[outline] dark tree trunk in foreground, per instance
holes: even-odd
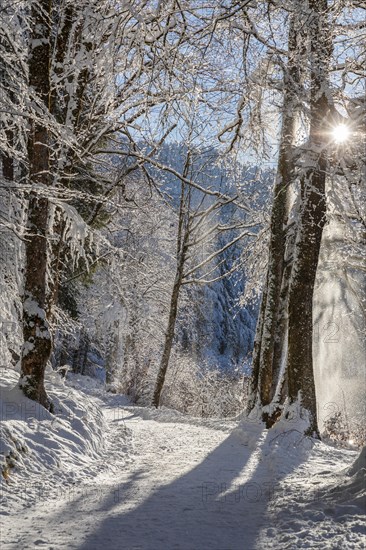
[[[309,7],[312,11],[309,26],[311,65],[310,130],[307,164],[301,184],[302,204],[298,232],[295,247],[294,263],[289,294],[289,311],[288,358],[287,366],[288,374],[288,389],[290,401],[295,402],[299,399],[302,413],[306,411],[309,416],[309,434],[318,434],[315,390],[312,349],[313,339],[313,296],[323,228],[326,220],[325,182],[327,165],[325,136],[330,113],[327,96],[328,84],[328,66],[330,42],[329,30],[326,22],[327,12],[327,0],[309,0]]]
[[[287,307],[287,287],[284,278],[286,246],[286,228],[288,220],[290,187],[294,177],[293,147],[296,129],[296,114],[298,106],[298,86],[300,77],[297,53],[299,49],[298,43],[299,37],[296,27],[295,20],[296,16],[292,15],[290,23],[288,51],[289,49],[289,59],[286,73],[284,77],[284,85],[285,91],[283,105],[281,139],[271,218],[271,231],[266,284],[263,295],[253,356],[253,374],[251,382],[249,401],[249,411],[257,404],[261,406],[269,405],[274,396],[280,370],[285,336],[285,331],[279,331],[279,324],[283,324]],[[269,421],[269,414],[265,413],[264,420]]]
[[[24,277],[23,328],[24,343],[22,352],[20,385],[26,395],[49,409],[50,405],[44,386],[44,372],[51,353],[51,337],[46,316],[47,284],[47,243],[49,216],[49,201],[44,195],[44,190],[50,183],[50,172],[49,133],[46,125],[31,118],[28,140],[29,184],[39,189],[31,190],[28,209],[27,234],[25,249],[26,260]],[[29,70],[29,81],[30,93],[36,95],[43,113],[42,118],[47,120],[50,98],[50,80],[49,73],[50,51],[50,23],[51,3],[47,0],[40,0],[32,3],[32,27],[30,39]]]
[[[312,351],[313,331],[313,297],[322,233],[326,217],[325,183],[327,163],[326,146],[326,123],[330,111],[327,98],[328,80],[328,62],[330,54],[329,33],[327,21],[327,0],[309,0],[310,13],[306,14],[306,31],[302,35],[302,26],[296,23],[300,16],[300,12],[293,14],[289,32],[289,56],[288,69],[285,78],[285,92],[280,151],[271,222],[271,234],[267,283],[264,294],[253,362],[253,375],[249,409],[257,404],[261,407],[268,406],[262,416],[269,428],[274,423],[281,409],[279,405],[287,394],[292,404],[300,400],[302,415],[309,418],[309,433],[318,435]],[[310,55],[310,125],[308,146],[301,157],[304,167],[300,178],[301,188],[301,201],[296,224],[286,237],[285,231],[288,226],[288,209],[287,200],[288,186],[294,181],[294,160],[291,155],[295,136],[296,111],[300,102],[299,91],[301,87],[301,57],[305,38],[308,43]],[[285,360],[285,368],[280,368]]]

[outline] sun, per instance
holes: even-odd
[[[348,140],[350,136],[350,131],[349,127],[345,124],[340,124],[333,128],[332,133],[333,138],[336,143],[342,143]]]

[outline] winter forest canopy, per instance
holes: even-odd
[[[58,403],[47,389],[47,376],[66,379],[85,374],[110,393],[127,396],[130,403],[142,407],[166,408],[196,417],[230,419],[239,417],[262,423],[268,431],[294,420],[303,436],[357,449],[365,445],[365,287],[366,215],[365,130],[366,5],[362,0],[163,0],[2,0],[0,8],[0,357],[3,376],[16,372],[22,395],[41,405],[47,415],[58,417]]]

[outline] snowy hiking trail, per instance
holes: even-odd
[[[235,512],[233,517],[233,506],[214,502],[219,483],[221,492],[225,483],[229,490],[238,476],[238,483],[245,483],[247,477],[241,474],[246,462],[243,443],[229,433],[236,424],[227,422],[226,429],[215,429],[197,425],[146,420],[134,415],[134,408],[106,409],[111,427],[110,438],[119,440],[118,433],[128,427],[132,432],[132,441],[128,450],[130,461],[126,464],[122,461],[120,471],[103,472],[90,484],[68,490],[59,500],[40,502],[23,517],[21,513],[9,537],[4,529],[3,541],[10,540],[1,548],[68,548],[91,549],[107,548],[114,549],[183,549],[214,548],[219,549],[244,548],[237,542],[247,539],[249,549],[257,536],[258,510],[248,503],[233,500]],[[119,462],[119,451],[113,444],[109,457],[112,466]],[[242,520],[244,511],[249,522],[251,533]],[[256,464],[253,460],[253,465],[247,472],[249,477]]]
[[[35,549],[124,550],[259,550],[270,548],[327,548],[334,549],[363,548],[361,519],[352,519],[353,532],[346,533],[348,526],[325,516],[311,496],[319,481],[315,475],[323,471],[321,479],[339,470],[335,455],[340,452],[329,453],[321,443],[314,458],[305,463],[303,455],[313,452],[313,448],[293,448],[293,439],[287,445],[282,433],[276,438],[256,425],[248,426],[246,433],[237,428],[239,422],[190,419],[168,411],[154,411],[131,406],[107,406],[103,408],[110,428],[105,458],[99,474],[89,481],[66,487],[55,495],[45,495],[33,505],[6,518],[2,532],[1,550]],[[283,489],[280,483],[288,475],[296,477]],[[274,449],[279,442],[281,451],[278,455]],[[284,450],[289,459],[282,464]]]

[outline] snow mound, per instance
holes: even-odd
[[[349,468],[348,473],[351,476],[356,475],[361,472],[365,475],[366,471],[366,445],[362,450],[359,456],[351,467]]]
[[[298,402],[291,405],[287,405],[281,417],[271,429],[266,429],[264,423],[261,419],[261,411],[255,410],[248,415],[243,415],[237,427],[233,432],[244,444],[254,448],[257,442],[259,432],[263,433],[261,448],[262,460],[266,460],[270,469],[274,472],[278,470],[284,473],[284,467],[290,471],[299,460],[305,461],[314,448],[320,444],[319,440],[310,436],[304,435],[309,426],[309,422],[307,418],[303,418],[300,414]]]
[[[4,369],[1,390],[0,404],[1,408],[1,445],[0,449],[1,487],[2,498],[6,501],[16,502],[20,505],[28,504],[48,495],[61,485],[81,483],[98,474],[103,467],[103,456],[106,450],[106,441],[109,430],[105,417],[96,399],[67,385],[61,377],[52,371],[46,373],[46,389],[54,407],[54,415],[36,403],[25,397],[17,385],[19,374],[11,369]],[[120,439],[127,438],[128,428],[122,427],[120,431]]]
[[[268,470],[272,469],[274,479],[279,476],[275,498],[269,503],[268,514],[272,527],[262,532],[259,547],[273,550],[282,549],[308,548],[353,550],[365,548],[365,511],[362,507],[362,495],[366,486],[359,473],[363,471],[361,459],[355,460],[355,451],[343,449],[337,449],[312,438],[300,436],[296,428],[274,435],[271,428],[263,448],[263,462]]]
[[[366,447],[364,447],[359,456],[354,462],[351,467],[344,472],[339,480],[325,491],[324,496],[325,500],[336,505],[336,510],[338,515],[342,515],[345,513],[362,513],[366,514]]]

